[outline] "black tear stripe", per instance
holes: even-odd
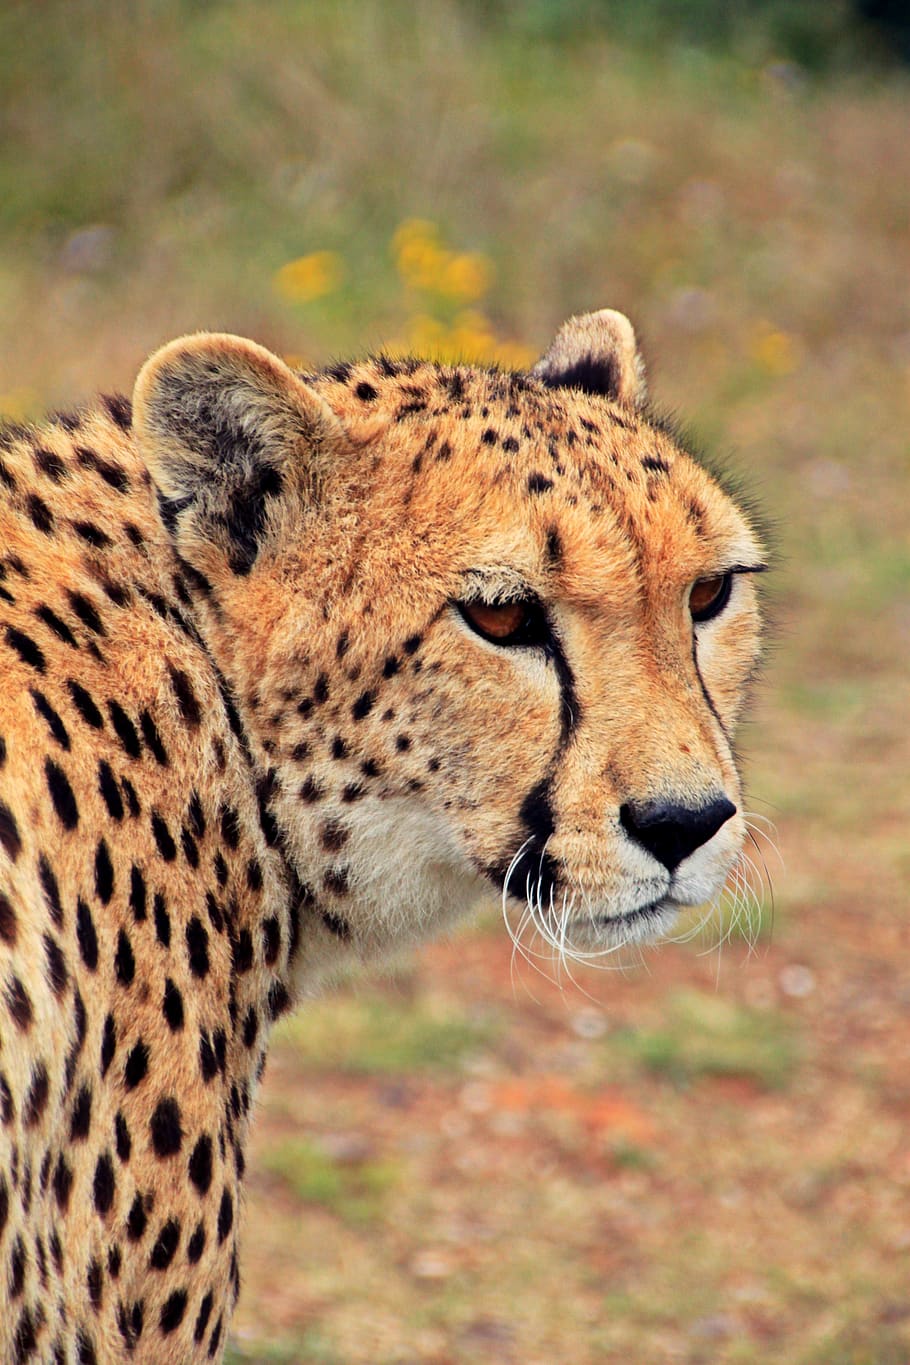
[[[728,731],[719,713],[704,681],[699,664],[697,654],[697,644],[693,637],[692,655],[693,663],[700,688],[707,706],[718,725],[728,745],[732,748],[732,737]]]
[[[526,844],[513,867],[511,858],[486,870],[487,875],[498,889],[504,888],[508,894],[519,900],[529,896],[540,901],[544,907],[548,907],[551,895],[555,892],[558,880],[557,863],[546,850],[547,842],[554,832],[555,824],[550,795],[550,778],[546,777],[527,793],[521,805],[519,813],[523,828],[527,832]]]
[[[580,706],[578,700],[574,674],[560,642],[551,627],[549,633],[550,637],[545,647],[546,658],[554,664],[560,691],[560,734],[556,758],[563,753],[580,721]]]

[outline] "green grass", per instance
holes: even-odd
[[[347,1221],[359,1225],[369,1224],[382,1214],[385,1196],[394,1186],[400,1176],[394,1163],[373,1161],[343,1162],[333,1159],[314,1143],[304,1139],[292,1138],[276,1144],[265,1151],[262,1163],[266,1171],[280,1179],[295,1198],[305,1204],[319,1205]]]
[[[667,1000],[663,1023],[659,1029],[638,1029],[615,1034],[607,1040],[606,1051],[617,1050],[643,1070],[666,1078],[678,1085],[689,1085],[710,1077],[740,1077],[767,1089],[782,1089],[790,1083],[799,1057],[798,1040],[791,1027],[780,1014],[746,1008],[720,996],[687,989],[674,992]]]
[[[488,1046],[496,1037],[496,1028],[492,1021],[471,1019],[436,1000],[395,1000],[378,994],[315,1002],[283,1023],[276,1032],[276,1043],[290,1046],[301,1069],[371,1075],[402,1075],[414,1072],[457,1072],[467,1058]]]

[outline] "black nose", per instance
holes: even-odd
[[[672,873],[681,862],[716,833],[721,826],[735,814],[737,808],[725,797],[719,797],[705,806],[694,808],[672,803],[625,803],[620,808],[620,822],[630,837],[637,841]]]

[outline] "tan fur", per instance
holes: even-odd
[[[137,383],[133,426],[120,400],[0,440],[0,1360],[217,1360],[239,1284],[236,1243],[246,1129],[272,1020],[338,968],[438,932],[491,886],[531,905],[579,953],[667,927],[678,907],[715,895],[739,852],[744,828],[739,811],[676,864],[667,866],[630,833],[623,810],[692,809],[740,794],[730,737],[758,651],[758,615],[753,574],[737,571],[727,607],[694,629],[687,602],[693,583],[761,560],[755,530],[705,471],[642,413],[642,371],[628,320],[606,312],[567,325],[534,377],[381,358],[302,378],[250,341],[201,336],[173,343],[147,364]],[[455,603],[533,601],[548,618],[549,643],[502,647],[475,634]],[[559,385],[578,365],[603,373],[606,396]]]

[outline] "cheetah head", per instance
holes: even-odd
[[[716,895],[740,853],[745,831],[732,735],[760,646],[756,579],[764,554],[749,517],[645,408],[642,367],[631,326],[621,314],[605,311],[570,320],[529,375],[381,357],[303,377],[256,344],[227,336],[200,335],[173,342],[148,361],[135,387],[136,429],[174,548],[195,587],[201,637],[232,693],[287,861],[338,947],[366,958],[439,931],[492,886],[563,950],[585,956],[665,932],[681,909]]]

